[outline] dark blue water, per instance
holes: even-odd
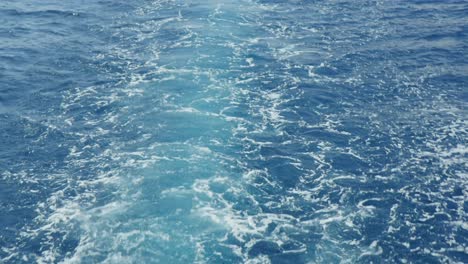
[[[468,2],[461,0],[363,1],[329,0],[320,1],[204,0],[183,1],[155,0],[74,0],[1,0],[0,5],[0,263],[468,263],[468,106]]]

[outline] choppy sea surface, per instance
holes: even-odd
[[[468,263],[468,2],[463,0],[364,0],[280,1],[246,0],[198,0],[186,1],[152,0],[0,0],[0,263]]]

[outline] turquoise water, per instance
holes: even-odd
[[[468,3],[464,1],[249,1],[162,1],[137,0],[115,1],[2,0],[0,10],[0,262],[13,263],[468,263],[467,107],[468,93]]]

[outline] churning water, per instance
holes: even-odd
[[[161,0],[1,0],[0,13],[0,261],[6,263],[400,263],[468,263],[468,150],[468,2],[461,0],[432,1],[428,0],[325,0],[321,1],[205,0],[180,1]]]

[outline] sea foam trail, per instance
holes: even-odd
[[[466,76],[463,62],[453,61],[451,67],[440,66],[451,52],[463,56],[461,45],[451,41],[451,51],[440,50],[441,43],[419,26],[429,18],[421,10],[437,10],[443,14],[463,5],[449,7],[410,3],[403,12],[394,4],[366,1],[351,4],[344,1],[273,3],[266,1],[132,1],[114,6],[103,2],[88,10],[77,8],[69,12],[40,11],[46,17],[78,14],[93,22],[84,35],[96,36],[96,48],[88,62],[98,80],[92,83],[81,81],[60,92],[60,100],[45,121],[28,112],[21,116],[30,123],[44,126],[36,139],[42,144],[53,142],[66,156],[53,167],[13,170],[2,173],[2,180],[23,181],[28,188],[44,186],[50,187],[34,204],[35,218],[17,233],[16,242],[2,247],[2,260],[6,262],[121,263],[151,262],[172,263],[361,263],[392,261],[463,262],[466,258],[466,218],[464,196],[466,192],[466,109],[456,95],[461,94]],[[431,54],[432,67],[409,67],[417,58],[424,58],[426,51]],[[413,28],[414,36],[404,34],[394,25],[399,23]],[[395,41],[422,49],[406,54]],[[460,19],[440,18],[454,27],[460,26]],[[398,11],[415,20],[413,24],[401,21]],[[447,75],[457,76],[463,81],[442,81]],[[22,16],[32,15],[22,5]],[[93,77],[83,73],[81,80]]]

